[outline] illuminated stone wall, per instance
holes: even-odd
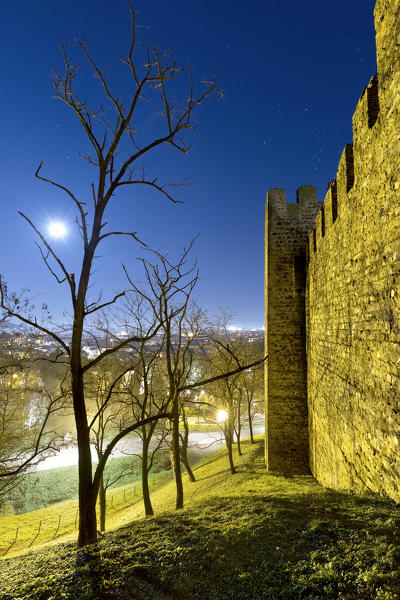
[[[400,500],[400,69],[400,0],[382,0],[377,2],[375,10],[378,76],[373,78],[360,99],[353,118],[353,144],[346,145],[340,160],[336,181],[331,184],[309,242],[309,257],[307,291],[307,329],[308,393],[310,442],[310,466],[315,477],[326,486],[337,488],[364,486]]]
[[[266,319],[265,346],[266,352],[269,356],[265,371],[266,375],[265,389],[267,397],[266,408],[266,463],[268,469],[289,472],[308,472],[308,424],[306,390],[305,319],[305,275],[306,251],[308,235],[314,224],[316,214],[319,208],[316,191],[312,186],[302,186],[297,192],[297,204],[286,204],[286,191],[279,188],[270,190],[267,197],[266,220]]]
[[[266,459],[268,468],[289,472],[302,470],[307,460],[308,448],[311,471],[322,484],[334,488],[366,488],[385,493],[400,502],[400,0],[377,0],[375,12],[378,76],[373,77],[361,97],[353,118],[353,143],[345,146],[340,161],[336,180],[330,183],[323,205],[317,204],[315,194],[308,204],[292,206],[284,204],[283,190],[270,190],[267,203],[266,318],[266,347],[270,356],[266,371]],[[304,241],[308,236],[308,259],[305,295],[300,289],[301,273],[298,269]],[[313,213],[317,215],[314,229]]]

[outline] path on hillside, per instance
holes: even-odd
[[[197,450],[206,452],[211,448],[217,450],[224,444],[222,430],[211,432],[191,431],[189,435],[189,446]],[[76,446],[62,448],[55,455],[45,458],[35,469],[39,471],[74,465],[78,464],[78,451]],[[141,453],[141,439],[138,437],[123,441],[116,447],[111,455],[112,458]],[[265,428],[258,423],[253,429],[255,435],[263,433]],[[241,434],[241,439],[249,436],[249,428],[243,427]],[[91,449],[93,461],[97,462],[97,454],[93,445]]]

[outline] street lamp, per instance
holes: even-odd
[[[226,420],[228,418],[228,414],[226,410],[222,409],[217,412],[217,422],[223,424]]]
[[[227,420],[228,416],[228,412],[224,409],[220,409],[217,413],[217,422],[220,426],[221,430],[221,444],[223,441],[223,436],[222,438],[223,433],[226,434],[226,430],[225,429],[226,425],[225,424]]]

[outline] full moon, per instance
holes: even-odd
[[[67,228],[65,224],[63,222],[59,221],[53,221],[51,222],[50,222],[47,229],[50,236],[56,238],[64,238],[67,234]]]

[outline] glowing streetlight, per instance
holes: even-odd
[[[228,414],[226,410],[222,409],[217,412],[217,422],[220,423],[224,423],[228,417]]]
[[[51,237],[56,238],[62,239],[62,238],[66,237],[68,231],[66,225],[61,221],[51,221],[48,225],[47,229],[48,233]]]

